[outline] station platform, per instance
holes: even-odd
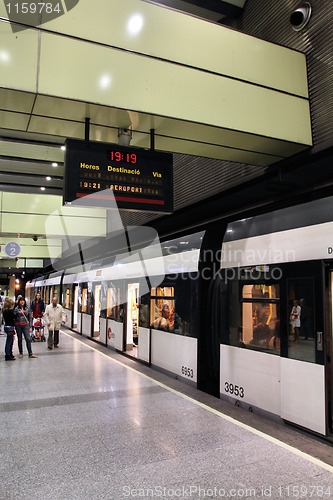
[[[292,427],[278,423],[207,395],[186,384],[66,330],[62,330],[59,349],[48,350],[45,343],[33,343],[33,350],[39,359],[29,359],[26,353],[22,359],[6,362],[3,355],[0,361],[1,393],[0,416],[0,498],[4,500],[15,499],[43,500],[153,498],[269,498],[273,499],[300,498],[324,499],[333,498],[333,447],[316,437]],[[0,338],[0,350],[4,352],[5,336]]]

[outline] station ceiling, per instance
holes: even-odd
[[[61,148],[66,137],[84,138],[84,119],[88,114],[92,119],[90,139],[118,143],[118,127],[127,128],[130,122],[128,111],[71,100],[53,102],[53,97],[19,92],[11,89],[1,89],[0,98],[0,192],[28,193],[32,197],[38,194],[53,195],[58,197],[62,196],[64,168],[64,152]],[[174,187],[175,211],[182,210],[192,205],[217,196],[230,189],[240,185],[245,185],[268,170],[268,165],[239,160],[235,161],[207,158],[194,151],[194,154],[186,154],[174,153]],[[221,23],[231,18],[237,19],[246,1],[238,0],[229,1],[212,0],[208,2],[180,0],[162,0],[158,2],[149,2],[163,4]],[[141,225],[159,218],[156,214],[148,212],[131,212],[121,211],[121,217],[124,225]],[[149,148],[149,136],[147,132],[141,133],[137,131],[133,138],[135,145]],[[26,239],[27,245],[36,246],[32,239],[36,234],[34,230],[29,231],[20,235]],[[15,262],[3,259],[2,273],[7,272]],[[39,232],[39,244],[42,245],[45,235]],[[8,238],[13,235],[5,233],[2,238]],[[53,109],[57,109],[56,116]]]
[[[131,127],[136,123],[137,130],[133,130],[133,143],[138,146],[149,147],[149,136],[148,131],[151,124],[142,123],[151,119],[142,115],[140,125],[147,132],[140,132],[137,122],[139,115],[123,110],[71,100],[61,100],[54,97],[19,91],[2,87],[0,91],[0,195],[1,199],[0,220],[0,284],[6,282],[8,276],[24,277],[21,272],[26,271],[26,276],[33,275],[42,263],[48,262],[49,252],[58,251],[61,246],[61,240],[54,239],[48,242],[43,225],[53,207],[50,201],[54,195],[55,206],[61,205],[64,181],[64,160],[65,152],[62,147],[66,138],[84,138],[85,130],[85,117],[89,115],[91,122],[89,139],[113,143],[118,143],[118,129]],[[174,153],[174,197],[176,210],[213,195],[222,190],[254,178],[265,170],[265,166],[252,165],[196,156],[194,145],[184,143],[183,150],[194,151],[192,155]],[[209,8],[203,8],[198,1],[172,0],[158,3],[214,21],[218,21],[227,15],[238,16],[244,0],[221,1],[211,0]],[[145,212],[131,212],[120,210],[123,225],[141,225],[159,217],[155,213]],[[20,258],[9,259],[4,253],[4,246],[10,241],[19,241],[22,251]],[[6,192],[14,195],[18,203],[8,202],[15,198],[3,197]],[[212,143],[211,156],[219,155]],[[36,199],[40,200],[45,195],[44,209],[39,200],[36,207]],[[2,51],[0,56],[5,57],[7,51]],[[167,120],[164,119],[164,127],[168,127]],[[4,224],[5,220],[11,220],[10,224]],[[201,182],[204,171],[205,183]],[[155,126],[159,124],[156,117]]]

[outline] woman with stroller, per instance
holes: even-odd
[[[32,353],[30,334],[32,330],[31,326],[30,328],[31,318],[30,311],[26,304],[24,297],[20,297],[17,305],[14,310],[15,316],[15,327],[17,334],[18,338],[19,358],[23,358],[23,352],[22,337],[24,334],[27,350],[28,350],[29,358],[37,358],[37,356]]]
[[[44,301],[41,299],[41,295],[40,292],[37,292],[34,301],[32,301],[30,308],[33,318],[40,318],[43,316],[45,309]]]
[[[5,327],[5,332],[7,335],[5,347],[5,360],[8,361],[14,360],[16,359],[13,353],[13,347],[15,332],[15,320],[14,305],[14,301],[10,298],[6,296],[3,306],[2,310]]]
[[[32,341],[37,340],[46,341],[44,334],[44,326],[42,320],[45,310],[45,306],[44,302],[41,298],[40,292],[37,292],[35,298],[32,302],[30,308],[32,316],[32,324],[33,328]]]

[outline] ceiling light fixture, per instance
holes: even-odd
[[[41,188],[40,186],[40,190],[44,191],[45,189],[46,188],[42,186]]]
[[[49,176],[47,176],[46,179],[47,181],[51,181],[51,177]]]
[[[144,23],[144,19],[142,15],[140,14],[133,14],[128,21],[127,25],[127,29],[130,35],[136,35],[142,30]]]
[[[52,163],[52,167],[57,167],[58,165],[58,163],[54,162]]]
[[[107,89],[111,84],[112,83],[111,76],[107,74],[106,74],[102,76],[99,81],[99,85],[101,89]]]

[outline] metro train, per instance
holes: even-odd
[[[161,243],[164,273],[159,282],[145,279],[134,257],[121,264],[116,259],[112,265],[98,268],[92,264],[86,272],[64,271],[41,277],[27,284],[27,296],[31,299],[38,290],[47,303],[56,293],[65,310],[67,327],[106,346],[133,357],[184,381],[188,381],[201,389],[252,411],[263,412],[323,436],[330,436],[332,432],[333,397],[332,370],[333,212],[333,196],[323,199],[224,224],[217,222],[200,231]],[[160,273],[160,267],[150,264],[150,278]]]

